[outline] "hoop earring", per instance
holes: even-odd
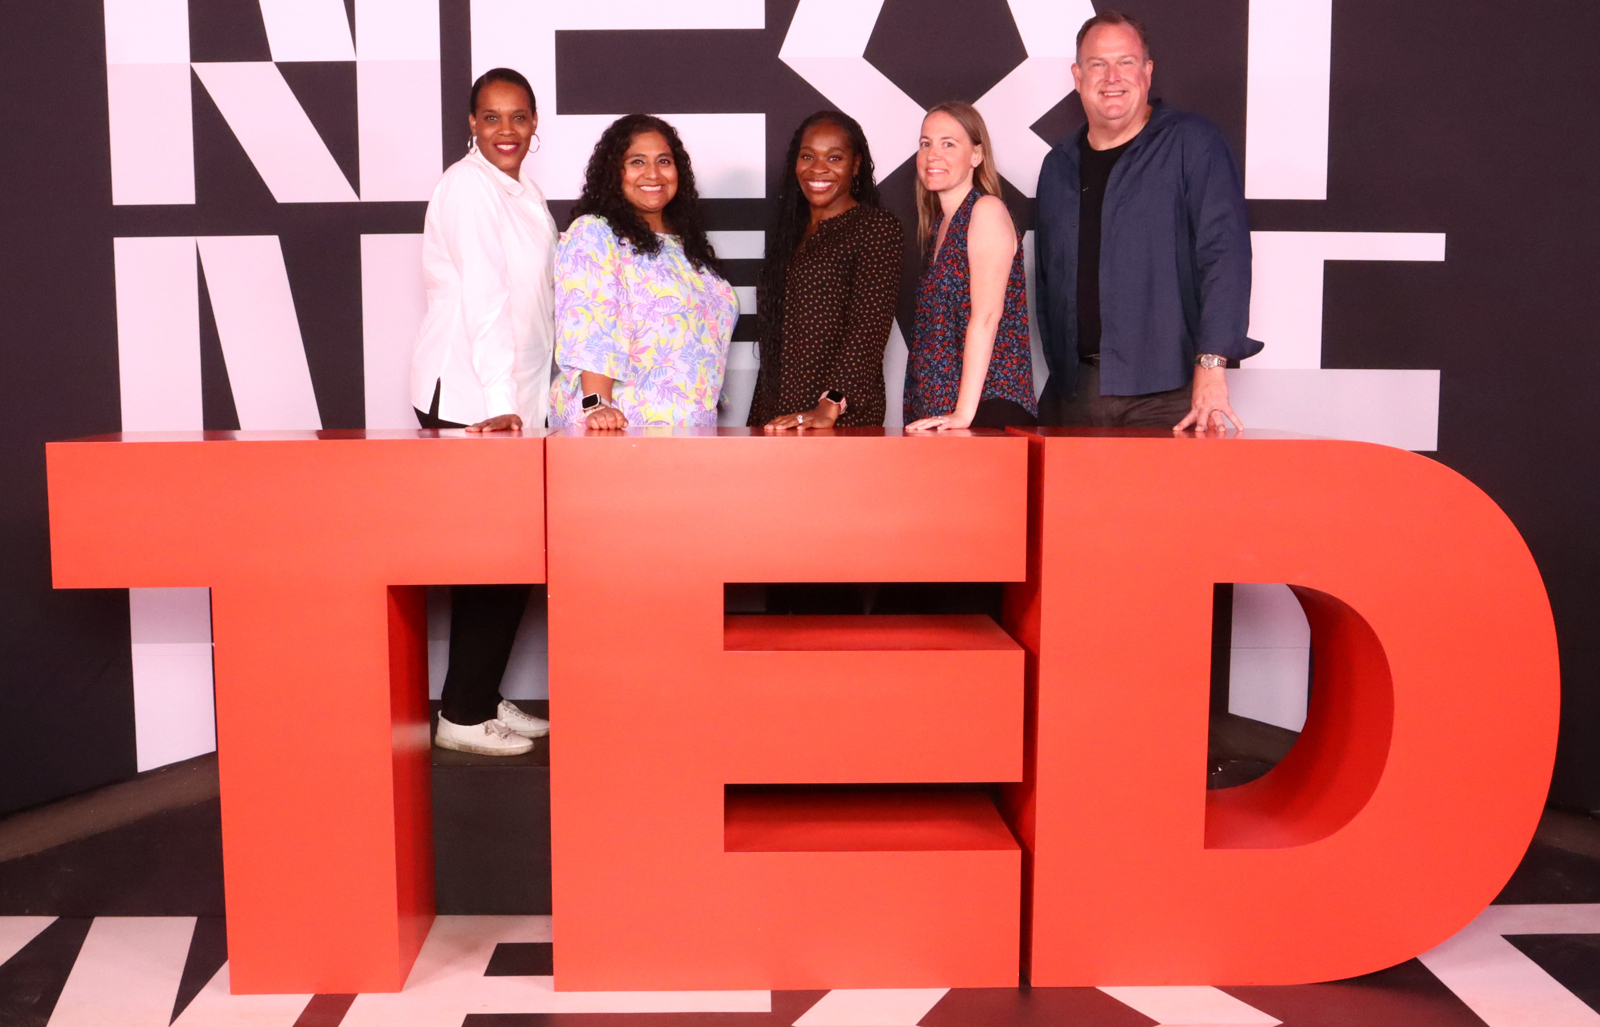
[[[469,144],[467,150],[467,155],[469,156],[475,153],[479,152],[476,136],[472,135],[469,139]]]
[[[542,143],[536,131],[532,137],[535,143],[535,145],[533,149],[529,151],[529,155],[537,154]]]

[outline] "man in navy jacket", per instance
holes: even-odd
[[[1247,338],[1251,268],[1250,236],[1239,170],[1225,137],[1202,117],[1148,101],[1153,66],[1143,25],[1115,11],[1102,11],[1080,29],[1073,77],[1087,116],[1086,129],[1052,149],[1041,169],[1036,227],[1036,304],[1049,375],[1040,403],[1042,424],[1186,428],[1243,427],[1229,405],[1225,365],[1260,352],[1261,344]]]

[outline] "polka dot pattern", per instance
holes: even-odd
[[[886,407],[882,362],[899,294],[904,233],[898,217],[880,208],[859,205],[822,223],[794,256],[787,271],[781,324],[762,326],[761,364],[747,425],[758,427],[777,417],[813,409],[824,390],[837,389],[846,395],[847,410],[838,423],[842,426],[882,426]]]

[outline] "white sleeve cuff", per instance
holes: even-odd
[[[519,414],[515,401],[515,387],[513,383],[507,383],[503,386],[492,387],[486,391],[486,419],[509,414]]]

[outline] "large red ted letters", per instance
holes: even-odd
[[[47,446],[52,549],[57,587],[211,586],[229,962],[232,988],[241,994],[399,991],[434,918],[423,585],[440,582],[543,582],[543,440],[502,437],[419,440],[413,432],[130,435]]]
[[[1424,951],[1470,921],[1513,871],[1543,805],[1556,739],[1558,672],[1551,615],[1533,559],[1505,515],[1471,483],[1431,460],[1378,446],[1257,434],[1221,439],[1063,430],[914,439],[865,429],[804,438],[639,430],[617,435],[461,438],[421,432],[113,436],[48,446],[53,561],[57,587],[212,587],[230,961],[235,992],[343,993],[400,989],[433,917],[421,585],[544,580],[548,547],[556,986],[565,990],[971,986],[1081,985],[1302,983],[1373,971]],[[1205,791],[1211,586],[1228,581],[1290,582],[1312,623],[1315,670],[1308,724],[1289,758],[1251,786]],[[985,618],[725,616],[724,584],[788,581],[1008,581],[1004,632]]]

